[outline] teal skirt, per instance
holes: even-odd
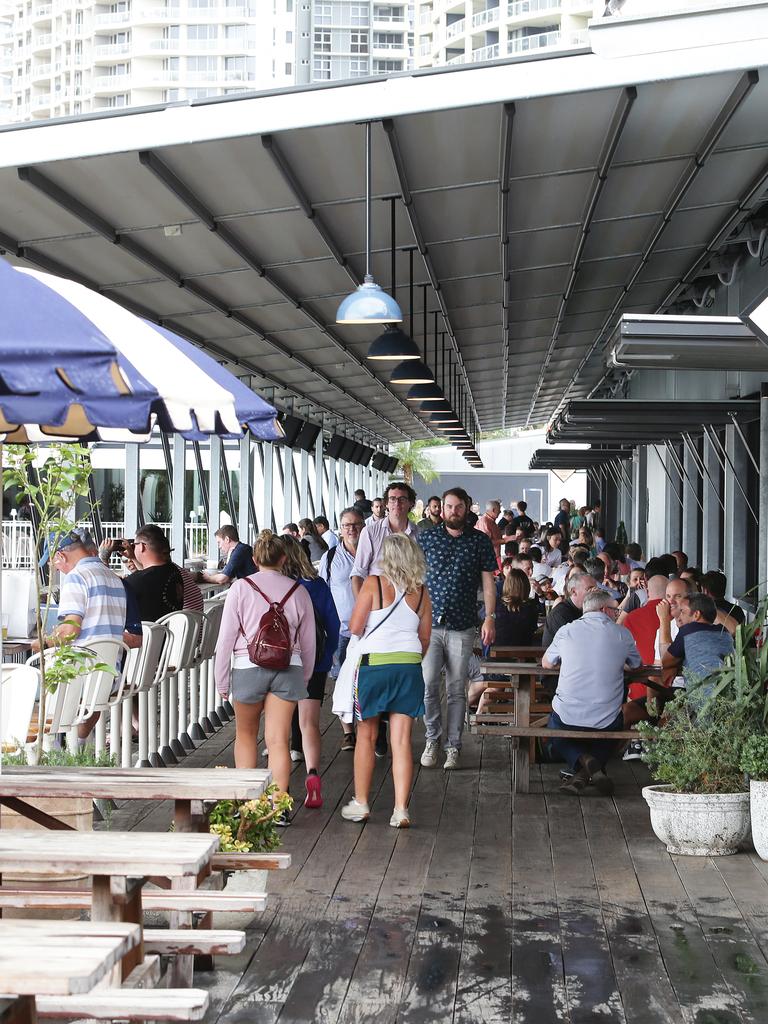
[[[355,700],[355,717],[360,720],[368,719],[383,713],[392,713],[403,714],[413,718],[421,717],[424,713],[424,683],[421,664],[412,662],[404,664],[394,663],[373,665],[369,664],[361,664],[358,670]]]

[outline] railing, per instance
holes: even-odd
[[[493,7],[477,13],[472,18],[472,25],[473,29],[480,28],[497,23],[499,19],[499,7]]]
[[[31,78],[50,78],[52,67],[50,63],[45,63],[38,65],[33,65],[31,71]]]
[[[121,11],[94,15],[94,26],[108,26],[121,25],[130,23],[132,16],[131,11]]]
[[[510,18],[524,17],[532,14],[555,13],[561,10],[562,4],[562,0],[515,0],[507,5],[507,16]]]
[[[398,42],[378,41],[374,41],[371,46],[372,51],[401,51],[407,48],[405,41]]]
[[[447,25],[445,35],[446,41],[462,34],[466,31],[466,19],[464,18]]]
[[[492,45],[483,47],[472,52],[472,62],[481,62],[495,59],[499,57],[500,47],[498,43]]]
[[[92,77],[91,86],[92,90],[97,91],[120,91],[127,88],[133,76],[127,73],[119,74]]]
[[[419,56],[427,56],[431,53],[433,45],[431,39],[426,42],[422,42],[419,47]]]
[[[536,51],[541,49],[572,48],[588,45],[588,31],[584,30],[571,33],[564,33],[557,31],[532,35],[516,38],[509,38],[508,43],[508,53],[512,54]]]
[[[51,105],[51,94],[46,94],[38,97],[32,97],[32,110],[48,109]]]
[[[432,9],[429,9],[420,11],[419,22],[420,26],[426,26],[430,25],[433,19],[433,13]]]
[[[32,48],[33,50],[50,46],[52,39],[52,34],[49,33],[45,34],[38,34],[32,41]]]
[[[131,44],[126,42],[121,43],[117,43],[101,45],[94,48],[94,57],[97,59],[104,58],[108,58],[126,55],[131,51]]]
[[[52,10],[52,4],[45,4],[35,8],[33,12],[33,18],[38,19],[50,17]]]
[[[466,63],[466,54],[461,54],[451,58],[446,61],[446,65],[457,65]]]
[[[28,520],[10,519],[2,521],[2,564],[4,568],[30,569],[34,563],[35,553],[35,541],[32,523]],[[207,559],[209,534],[207,524],[201,523],[185,523],[185,545],[189,558],[200,558]],[[124,523],[112,521],[101,523],[105,539],[117,539],[125,536]],[[155,523],[170,540],[173,526],[169,521]]]

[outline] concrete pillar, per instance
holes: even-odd
[[[209,505],[208,540],[208,558],[219,560],[218,546],[214,535],[220,524],[221,504],[222,469],[222,440],[213,435],[210,439]]]
[[[308,518],[311,511],[309,497],[309,452],[302,449],[300,455],[299,492],[299,514],[301,517]]]
[[[238,532],[241,540],[245,543],[252,543],[255,524],[251,521],[255,518],[253,506],[253,454],[250,435],[246,434],[240,441],[239,450],[240,471],[239,477],[238,520]]]
[[[260,518],[263,529],[275,529],[276,525],[273,502],[274,488],[274,458],[275,446],[271,443],[262,442],[262,447],[264,460],[263,465],[263,498],[262,513]]]
[[[138,444],[130,443],[125,445],[124,511],[124,537],[133,538],[140,524],[140,449]]]
[[[324,461],[323,436],[321,431],[315,444],[314,461],[315,493],[315,515],[325,515],[330,519],[328,512],[326,512],[326,505],[324,489]]]
[[[720,506],[712,486],[708,482],[703,493],[702,544],[702,563],[701,567],[704,571],[721,568],[720,561]],[[711,478],[716,484],[719,479],[720,466],[714,451],[711,440],[705,436],[703,444],[703,461]]]
[[[667,448],[659,449],[668,475],[665,488],[665,537],[666,541],[665,550],[669,551],[681,548],[682,539],[680,525],[680,513],[682,498],[682,484],[679,473]]]
[[[328,482],[329,480],[327,515],[332,529],[334,529],[338,523],[338,514],[343,506],[338,489],[337,460],[332,458],[328,460]]]
[[[734,470],[745,489],[749,470],[748,457],[740,440],[737,436],[733,426],[727,426],[725,442],[726,452],[734,468],[726,461],[725,471],[725,518],[726,528],[724,532],[723,566],[728,582],[727,596],[742,596],[747,588],[746,562],[748,519],[751,515],[743,495],[735,481]]]
[[[632,463],[633,485],[633,509],[631,539],[640,545],[646,555],[647,537],[648,498],[647,481],[648,453],[647,447],[643,446],[634,451]]]
[[[698,517],[699,507],[691,487],[686,481],[682,494],[683,498],[682,549],[689,557],[689,564],[698,566],[699,539],[698,534]],[[699,472],[694,460],[688,449],[685,447],[683,457],[683,466],[689,480],[698,491]]]
[[[283,515],[284,523],[288,523],[293,521],[293,493],[294,471],[293,454],[291,449],[286,446],[282,449],[283,461]]]

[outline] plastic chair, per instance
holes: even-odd
[[[220,628],[224,605],[223,600],[207,601],[201,641],[191,673],[190,700],[190,727],[189,734],[192,741],[203,741],[215,731],[214,725],[208,716],[213,707],[209,700],[209,676],[213,678],[212,665]]]
[[[123,695],[121,746],[120,760],[123,767],[130,767],[132,730],[130,709],[134,695],[138,695],[138,767],[150,767],[150,755],[156,756],[158,747],[157,688],[164,674],[170,640],[170,633],[166,626],[156,622],[142,621],[143,641],[141,646],[130,651],[126,688]]]
[[[10,752],[14,743],[17,750],[24,747],[28,740],[32,718],[40,683],[39,670],[26,665],[9,665],[2,665],[2,688],[0,692],[0,711],[2,726],[0,739],[4,752]]]
[[[186,756],[186,751],[179,740],[179,676],[192,666],[200,642],[203,614],[189,610],[181,610],[168,614],[157,621],[169,630],[169,639],[163,677],[160,682],[160,749],[156,757],[162,764],[177,764],[179,757]]]

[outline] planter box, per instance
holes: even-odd
[[[735,854],[750,832],[750,793],[716,794],[689,794],[672,792],[668,785],[645,786],[641,792],[649,806],[653,831],[670,853],[699,856],[719,856]]]

